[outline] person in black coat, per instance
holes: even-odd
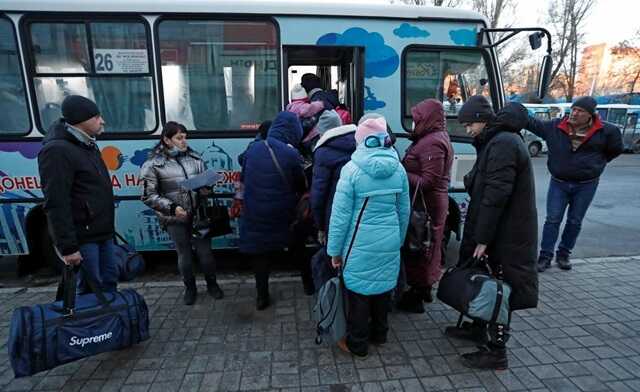
[[[103,161],[95,139],[103,131],[105,123],[101,116],[98,108],[94,102],[82,96],[72,95],[65,98],[61,106],[63,117],[52,124],[43,142],[43,147],[38,156],[38,165],[44,199],[44,208],[47,218],[48,228],[56,250],[65,264],[75,266],[82,263],[102,290],[116,291],[118,273],[116,267],[114,237],[114,198],[110,175]],[[77,288],[80,293],[89,291],[82,273],[77,276],[78,283]]]
[[[503,280],[511,286],[510,311],[537,307],[538,298],[538,281],[536,265],[537,247],[537,214],[535,200],[535,186],[531,160],[522,138],[518,132],[528,123],[527,109],[519,103],[510,103],[495,116],[485,96],[474,96],[467,101],[459,112],[459,121],[465,125],[468,133],[474,137],[474,145],[477,150],[477,160],[471,172],[465,176],[465,186],[471,197],[466,217],[459,258],[459,262],[464,262],[472,258],[488,257],[489,264],[496,277]],[[506,343],[509,337],[509,325],[491,324],[488,329],[490,339],[486,348],[476,352],[462,355],[463,362],[467,367],[492,369],[507,369]],[[487,325],[475,322],[447,328],[445,333],[450,336],[484,342],[486,338]]]

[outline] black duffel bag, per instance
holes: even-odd
[[[91,294],[75,295],[75,274],[72,267],[66,266],[63,272],[65,275],[64,300],[48,304],[20,307],[13,312],[7,345],[13,370],[16,377],[29,376],[57,366],[101,353],[126,348],[149,338],[149,326],[148,309],[143,297],[132,289],[103,293],[85,268],[81,263],[80,270],[91,290]]]
[[[493,323],[504,324],[509,324],[509,298],[512,288],[506,283],[493,277],[487,262],[487,257],[479,258],[472,258],[468,261],[446,270],[438,284],[437,298],[444,303],[452,307],[463,315],[470,317],[471,319]]]

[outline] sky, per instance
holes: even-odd
[[[596,0],[596,5],[589,13],[585,26],[587,30],[584,42],[588,45],[602,43],[613,45],[632,36],[635,29],[640,27],[639,17],[640,13],[640,0]],[[518,6],[516,10],[516,22],[513,27],[546,27],[544,22],[549,4],[556,1],[550,0],[533,1],[529,0],[518,0]],[[389,3],[389,0],[341,0],[350,3]],[[306,0],[290,0],[298,2]]]

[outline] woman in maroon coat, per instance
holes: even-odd
[[[402,310],[418,313],[424,312],[423,301],[432,302],[431,287],[440,279],[442,272],[442,246],[445,224],[448,211],[448,192],[453,156],[453,151],[449,136],[446,128],[444,110],[441,102],[434,99],[427,99],[414,106],[411,111],[414,123],[413,130],[409,137],[413,144],[408,148],[402,163],[407,171],[412,197],[418,185],[421,189],[427,206],[427,210],[432,220],[433,238],[429,255],[420,260],[404,260],[410,290],[404,293],[398,305]],[[412,208],[422,208],[419,194]]]

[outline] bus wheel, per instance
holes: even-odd
[[[529,153],[531,157],[535,157],[539,155],[540,151],[542,146],[537,142],[533,142],[529,144],[528,149]]]
[[[57,273],[59,273],[62,271],[63,263],[58,257],[54,249],[53,241],[48,231],[47,225],[45,223],[40,229],[40,247],[39,252],[41,259],[41,265],[44,267],[48,267]]]

